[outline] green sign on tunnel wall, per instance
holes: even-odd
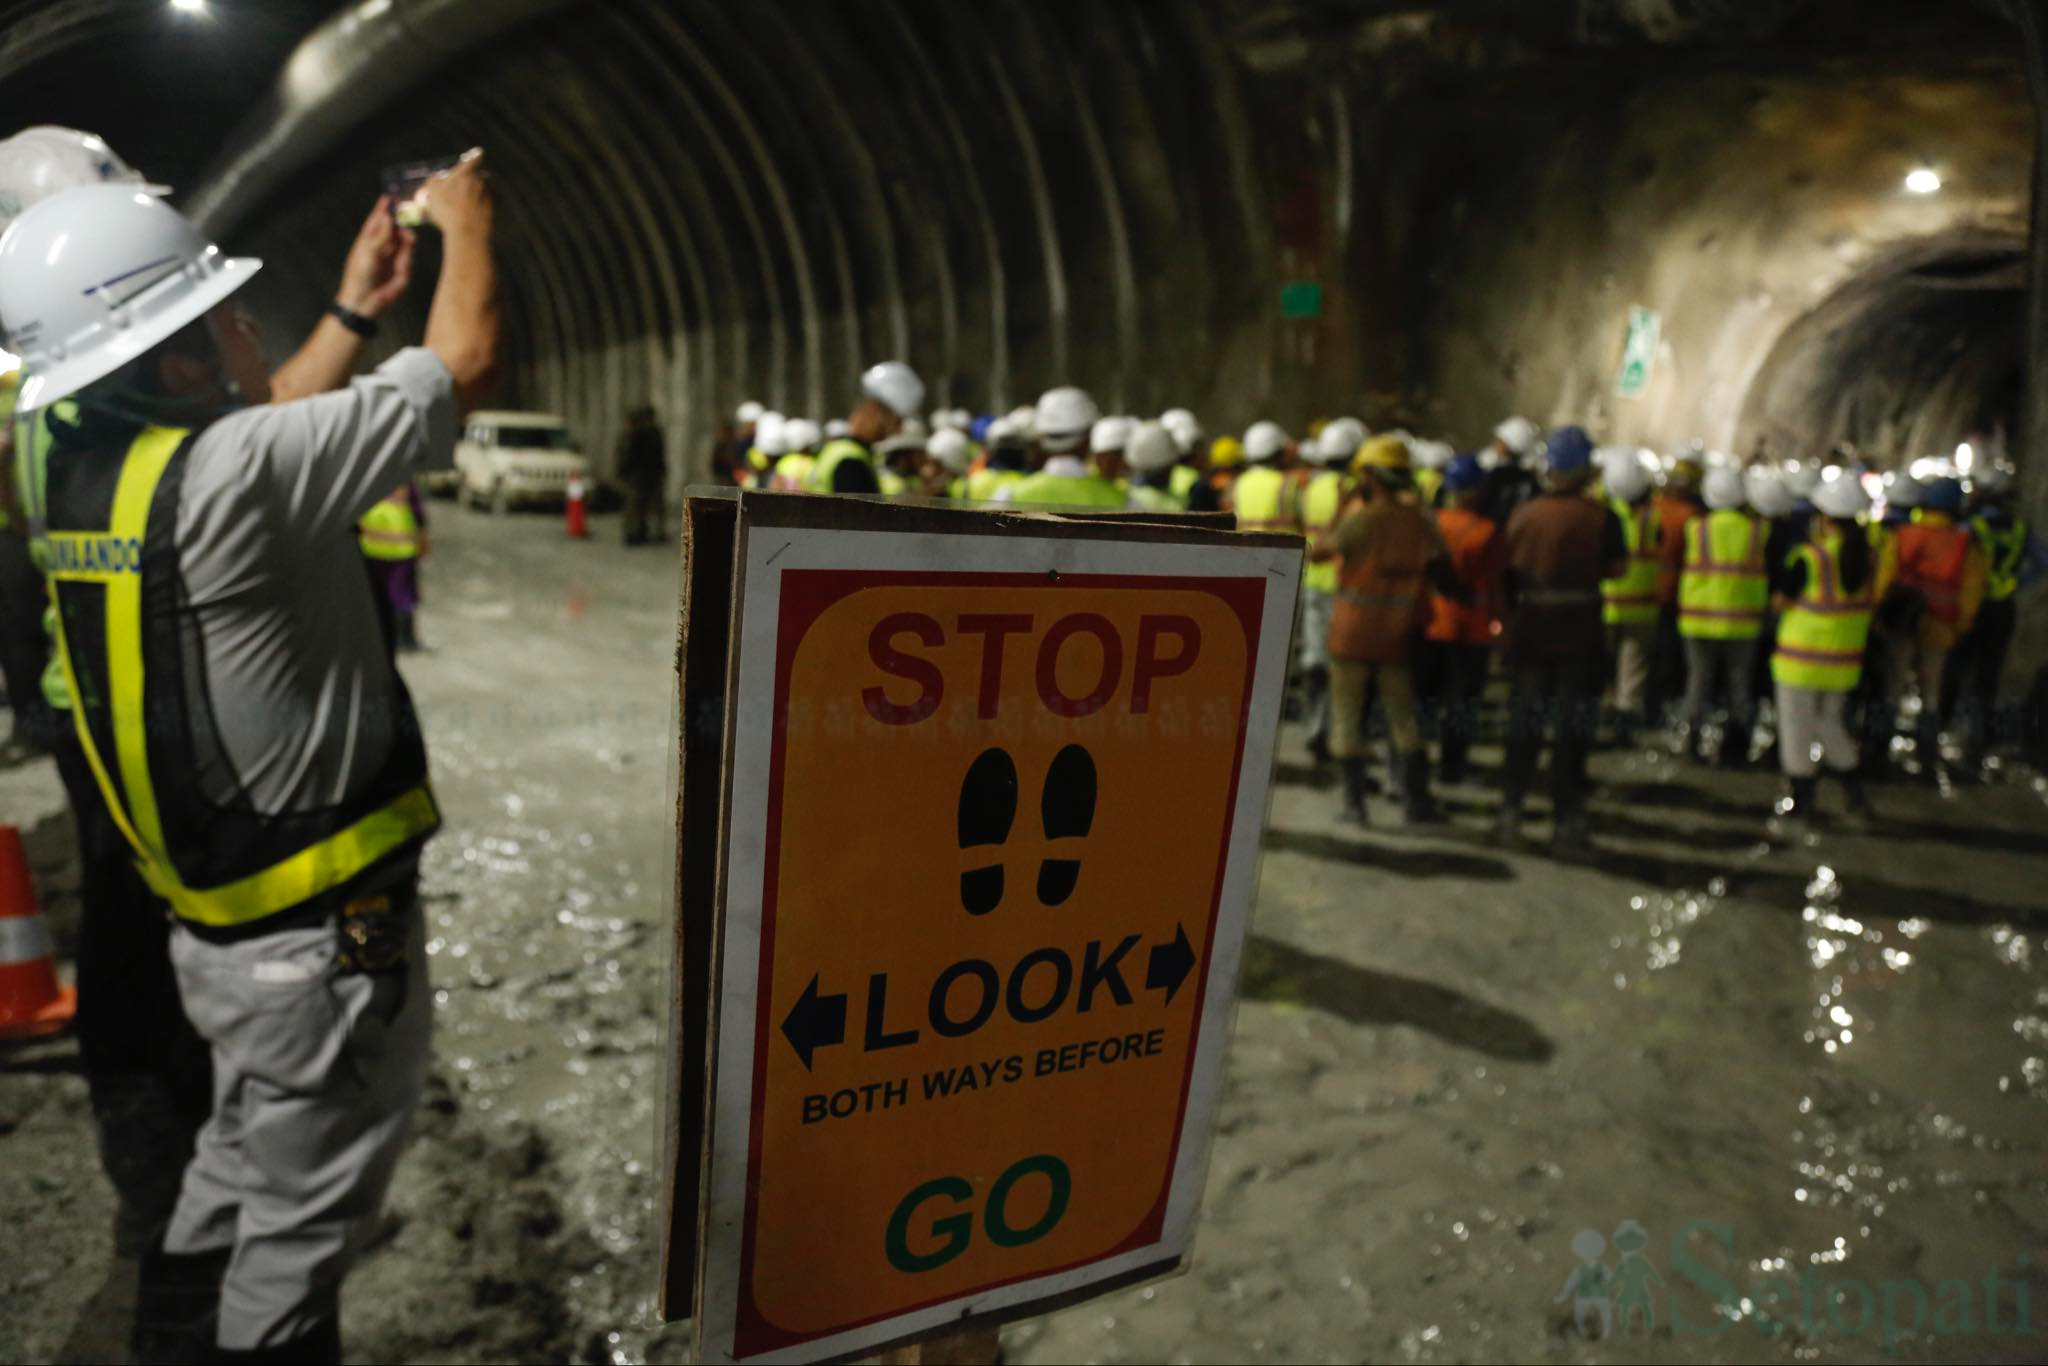
[[[1617,396],[1624,398],[1638,398],[1648,386],[1655,363],[1661,329],[1661,316],[1657,311],[1639,307],[1630,307],[1623,357],[1616,387]]]
[[[1304,320],[1318,318],[1322,311],[1323,296],[1322,285],[1314,282],[1296,281],[1283,284],[1281,295],[1281,305],[1284,318],[1292,320]]]

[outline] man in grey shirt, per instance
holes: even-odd
[[[47,516],[60,640],[81,746],[144,879],[175,915],[172,955],[185,1008],[214,1054],[217,1097],[162,1247],[146,1256],[135,1340],[140,1360],[339,1361],[338,1287],[363,1228],[379,1206],[425,1074],[431,1003],[416,885],[418,849],[439,825],[421,740],[381,637],[354,536],[357,518],[395,485],[449,461],[458,424],[492,377],[498,332],[489,193],[476,156],[426,190],[424,210],[446,245],[423,348],[403,352],[344,390],[266,407],[238,406],[266,389],[260,354],[246,317],[226,301],[260,264],[226,259],[159,200],[108,186],[66,191],[28,210],[0,242],[0,315],[31,373],[20,400],[27,410],[75,397],[77,421],[55,422]]]

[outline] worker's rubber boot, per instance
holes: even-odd
[[[1406,771],[1403,765],[1403,758],[1390,737],[1385,744],[1385,760],[1388,777],[1387,784],[1387,795],[1396,802],[1406,803]]]
[[[1788,837],[1799,838],[1811,831],[1817,807],[1817,777],[1795,778],[1790,779],[1790,801],[1780,815],[1779,823],[1781,831]]]
[[[1724,770],[1734,770],[1746,767],[1751,735],[1749,726],[1731,720],[1724,729],[1716,756],[1717,767]]]
[[[197,1254],[172,1254],[158,1247],[143,1255],[138,1282],[135,1316],[130,1342],[137,1366],[171,1366],[215,1360],[219,1350],[216,1341],[221,1286],[233,1249]]]
[[[341,1366],[342,1350],[338,1319],[328,1318],[295,1339],[265,1347],[242,1350],[215,1348],[212,1355],[204,1360],[224,1366]]]
[[[1852,771],[1841,776],[1846,802],[1846,808],[1852,825],[1858,828],[1866,828],[1876,821],[1876,815],[1860,772]]]
[[[1401,757],[1406,823],[1410,825],[1441,824],[1446,819],[1429,790],[1429,761],[1427,751],[1419,749]]]
[[[404,652],[417,652],[420,646],[416,630],[416,614],[412,612],[400,612],[395,614],[395,632],[397,649]]]
[[[1342,788],[1338,817],[1340,821],[1363,826],[1369,823],[1365,802],[1366,790],[1365,760],[1358,757],[1349,757],[1339,760]]]

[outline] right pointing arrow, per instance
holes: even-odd
[[[1198,961],[1182,926],[1177,923],[1175,940],[1157,945],[1150,950],[1146,981],[1146,989],[1164,989],[1168,1005]]]
[[[827,996],[819,996],[819,976],[815,974],[783,1023],[782,1032],[807,1070],[811,1069],[813,1054],[817,1048],[843,1043],[846,1035],[847,997],[844,993]]]

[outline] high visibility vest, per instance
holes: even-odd
[[[1413,479],[1420,504],[1425,507],[1434,507],[1443,483],[1444,471],[1433,468],[1421,468],[1414,471]]]
[[[1342,561],[1330,627],[1329,652],[1333,659],[1352,662],[1393,662],[1407,659],[1411,636],[1430,610],[1425,578],[1429,561],[1440,543],[1424,512],[1404,503],[1376,514],[1365,554]],[[1412,518],[1419,526],[1400,525],[1398,518]]]
[[[1134,482],[1127,487],[1127,504],[1132,510],[1158,512],[1179,512],[1185,510],[1185,500],[1176,498],[1169,488]]]
[[[1985,598],[1989,601],[2004,601],[2012,598],[2019,589],[2020,569],[2030,537],[2030,527],[2024,518],[2016,518],[2003,530],[1994,527],[1987,518],[1980,516],[1972,520],[1972,530],[1986,557],[1987,569]]]
[[[24,528],[31,560],[41,572],[47,574],[49,559],[46,517],[48,459],[53,442],[42,411],[12,416],[13,460],[17,496],[28,525]],[[69,711],[71,698],[60,658],[52,647],[39,682],[45,702],[56,711]],[[66,422],[76,421],[76,404],[67,398],[49,409]],[[56,630],[53,598],[43,611],[44,635],[54,643]]]
[[[899,496],[905,492],[907,487],[906,482],[901,476],[885,467],[877,467],[876,473],[880,492],[886,496]]]
[[[1177,465],[1172,468],[1168,486],[1169,492],[1185,507],[1190,493],[1201,480],[1199,472],[1189,465]]]
[[[68,454],[53,467],[48,510],[59,652],[76,706],[72,713],[84,755],[143,878],[180,918],[211,928],[240,929],[305,905],[418,846],[440,823],[416,726],[396,725],[389,761],[364,792],[331,808],[275,815],[217,806],[199,782],[200,753],[218,753],[218,737],[210,735],[213,700],[189,690],[179,613],[180,556],[174,533],[190,432],[150,427],[138,436],[122,459]],[[394,673],[395,715],[410,716],[410,699]]]
[[[1499,611],[1499,583],[1488,562],[1489,542],[1504,535],[1498,523],[1480,513],[1454,506],[1435,511],[1436,524],[1448,550],[1453,571],[1472,592],[1472,601],[1464,604],[1432,591],[1427,638],[1440,642],[1470,645],[1491,644]]]
[[[1679,631],[1685,637],[1728,640],[1752,639],[1759,635],[1769,599],[1769,583],[1764,554],[1768,531],[1762,520],[1738,509],[1722,509],[1691,520],[1685,528],[1686,545],[1679,589]]]
[[[359,539],[363,553],[372,560],[394,561],[417,559],[421,551],[421,530],[407,489],[401,488],[386,496],[365,513],[358,523]]]
[[[750,473],[753,487],[762,487],[767,473],[770,469],[772,463],[767,455],[757,447],[750,446],[746,452],[747,471],[742,472],[742,477],[747,478]]]
[[[1018,480],[1011,486],[1007,500],[1013,507],[1080,507],[1125,508],[1127,500],[1126,490],[1115,482],[1093,473],[1075,476],[1039,472]]]
[[[1918,590],[1928,616],[1943,622],[1954,623],[1960,619],[1964,577],[1971,540],[1969,530],[1943,520],[1939,523],[1915,522],[1898,528],[1897,536],[1899,584]]]
[[[776,491],[797,492],[805,489],[810,472],[815,462],[811,455],[799,452],[780,456],[773,467],[772,474],[766,482],[766,487]]]
[[[1236,513],[1238,529],[1245,531],[1299,530],[1298,520],[1287,505],[1287,477],[1281,470],[1272,466],[1258,465],[1247,468],[1237,479],[1230,496],[1232,510]]]
[[[1871,622],[1876,575],[1871,575],[1855,595],[1841,591],[1838,560],[1839,538],[1830,537],[1826,543],[1807,543],[1794,552],[1788,563],[1805,563],[1807,580],[1798,597],[1779,619],[1771,665],[1774,681],[1787,686],[1827,692],[1852,692],[1860,681]]]
[[[1617,498],[1609,503],[1624,528],[1628,552],[1628,567],[1621,577],[1601,581],[1604,620],[1610,625],[1631,626],[1655,624],[1660,604],[1661,528],[1649,499],[1633,507]]]
[[[1300,505],[1301,521],[1304,532],[1311,537],[1332,528],[1342,507],[1349,481],[1341,470],[1326,468],[1315,475],[1302,495]],[[1325,593],[1334,593],[1338,588],[1339,566],[1336,558],[1318,563],[1311,562],[1304,568],[1303,583],[1305,588]]]
[[[852,460],[867,464],[871,469],[876,467],[873,453],[864,445],[857,441],[843,437],[827,442],[818,453],[806,476],[805,487],[809,492],[833,492],[834,475],[839,465],[845,461]]]
[[[965,497],[971,501],[991,501],[995,499],[999,491],[1027,478],[1025,471],[1003,468],[984,467],[971,473],[967,478],[965,486]]]

